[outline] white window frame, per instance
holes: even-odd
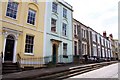
[[[96,41],[96,35],[93,31],[92,33],[92,38],[95,43]]]
[[[37,24],[36,23],[36,11],[30,8],[29,7],[28,12],[27,23],[33,25]],[[34,14],[34,16],[30,16],[33,14]],[[34,23],[29,23],[32,22]],[[32,21],[31,19],[32,17]],[[30,14],[30,15],[29,16],[29,14]],[[33,19],[34,19],[34,20],[33,21]],[[28,22],[28,20],[29,20],[29,21]]]
[[[100,36],[98,34],[97,37],[98,44],[100,44]]]
[[[56,2],[52,2],[52,12],[58,13],[57,12],[58,8],[57,10],[58,7],[58,4]]]
[[[101,40],[102,45],[104,45],[104,39],[102,37]]]
[[[108,57],[108,54],[107,49],[105,49],[106,53],[106,57]]]
[[[82,54],[84,54],[84,43],[82,43]]]
[[[87,53],[87,44],[84,44],[85,52],[86,55]]]
[[[67,36],[67,25],[68,24],[64,23],[62,25],[62,34],[63,36]]]
[[[105,56],[105,52],[103,47],[102,49],[102,56],[104,59]]]
[[[86,38],[86,30],[82,28],[81,31],[82,29],[81,33],[82,31],[82,38]]]
[[[10,18],[15,19],[17,18],[18,9],[18,5],[19,5],[17,2],[13,2],[9,0],[8,5],[7,4],[6,16]],[[16,10],[16,14],[11,13],[11,10],[13,10],[15,12]],[[7,6],[11,5],[9,4],[12,3],[12,6],[12,7],[10,7]],[[17,4],[17,7],[15,11],[15,9],[15,4]],[[8,13],[8,8],[10,9],[10,13]],[[14,6],[14,9],[12,8],[13,6]],[[17,16],[15,18],[13,16]],[[12,15],[11,17],[10,14]],[[9,14],[10,15],[8,15],[8,14]],[[13,4],[14,3],[14,5]]]
[[[97,46],[95,45],[93,45],[93,55],[96,56],[97,56]]]
[[[105,38],[105,47],[107,47],[107,40]]]
[[[68,47],[67,43],[63,43],[63,55],[67,55],[67,47]],[[66,48],[65,49],[65,47],[66,47]]]
[[[84,34],[83,29],[81,29],[82,35],[82,39],[84,36],[83,37]]]
[[[67,9],[63,8],[63,17],[66,18],[67,18]]]
[[[57,20],[53,18],[51,18],[51,30],[53,32],[57,32]],[[52,20],[55,20],[54,24],[52,24]],[[55,27],[55,31],[53,30],[52,29],[53,28]]]
[[[77,25],[74,25],[74,35],[77,35]]]
[[[85,30],[83,28],[83,38],[85,38]]]
[[[78,42],[76,41],[74,41],[74,55],[76,51],[76,56],[78,54],[77,50],[78,52]],[[75,52],[75,48],[76,46],[76,50]]]
[[[34,36],[30,35],[26,35],[25,46],[25,54],[34,55],[33,52],[34,54]],[[29,44],[28,42],[27,44],[27,36],[32,37],[33,37],[33,43]],[[26,49],[26,45],[31,46],[32,46],[32,52],[27,52]],[[30,40],[30,39],[29,38],[29,40]]]
[[[82,52],[85,56],[87,53],[87,44],[83,42],[82,43]]]
[[[99,45],[98,48],[98,56],[101,57],[101,49]]]

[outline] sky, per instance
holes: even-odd
[[[72,7],[73,5],[73,11],[74,9],[73,16],[73,17],[87,26],[91,27],[93,29],[99,33],[102,34],[104,30],[105,31],[107,32],[107,36],[112,33],[113,34],[113,38],[116,39],[118,39],[118,4],[119,0],[63,0],[65,1],[71,5]]]

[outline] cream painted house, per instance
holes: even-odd
[[[0,4],[2,7],[2,9],[0,9],[0,16],[1,16],[0,21],[0,52],[2,56],[2,60],[4,64],[6,61],[10,61],[13,63],[15,63],[19,61],[22,67],[30,65],[30,67],[32,62],[32,66],[37,66],[37,64],[42,63],[43,63],[43,59],[40,57],[43,57],[43,47],[44,39],[43,41],[44,31],[44,24],[45,6],[46,2],[35,2],[31,0],[26,2],[24,2],[21,0],[7,0],[5,1],[0,3]]]

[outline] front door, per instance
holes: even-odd
[[[53,62],[55,65],[56,61],[56,46],[57,45],[53,44]]]
[[[5,46],[5,58],[4,59],[5,61],[13,61],[13,53],[14,53],[14,42],[15,42],[14,38],[12,38],[11,36],[10,37],[8,36],[6,40],[6,46]],[[11,37],[11,38],[10,37]]]

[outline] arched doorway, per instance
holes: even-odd
[[[13,61],[13,57],[14,49],[15,40],[13,35],[8,35],[6,39],[5,54],[4,61]]]
[[[56,44],[53,44],[53,53],[52,60],[55,65],[56,61],[57,57],[56,59],[57,53],[57,48]]]

